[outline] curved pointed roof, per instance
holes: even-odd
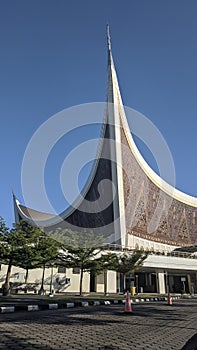
[[[80,197],[76,199],[75,203],[64,211],[58,216],[40,212],[26,207],[20,204],[14,196],[15,214],[16,220],[23,219],[29,222],[46,228],[46,230],[52,229],[63,224],[67,227],[84,228],[101,230],[105,229],[108,234],[115,234],[114,242],[120,242],[125,245],[125,237],[129,233],[143,237],[146,239],[158,239],[171,241],[178,240],[178,244],[194,242],[197,232],[196,226],[197,210],[197,198],[188,195],[174,188],[165,181],[151,169],[140,153],[134,141],[129,128],[123,105],[116,72],[112,56],[110,35],[108,26],[107,30],[108,52],[108,77],[106,110],[98,152],[98,156],[94,163],[89,177]],[[158,191],[162,192],[163,196],[161,213],[165,211],[165,202],[170,198],[172,201],[172,210],[168,213],[167,218],[160,218],[161,224],[159,227],[163,225],[162,231],[156,228],[152,235],[149,235],[148,222],[155,209],[151,206],[154,201],[153,198],[159,198]],[[124,173],[124,168],[128,168],[128,172],[135,180],[135,187],[139,189],[136,199],[130,203],[127,197],[132,188],[128,188],[128,182]],[[130,157],[125,156],[122,144],[126,144],[130,151]],[[104,198],[105,209],[100,205],[99,198],[101,192]],[[145,183],[148,183],[150,190],[145,200]],[[178,225],[172,230],[174,220],[180,221],[182,226]],[[89,212],[88,203],[94,206],[93,212]],[[150,208],[144,207],[147,200],[151,203]],[[172,237],[169,237],[169,230],[178,233],[173,233]],[[101,184],[100,192],[98,192],[98,185]],[[109,180],[106,187],[105,179]],[[176,214],[180,211],[180,215]],[[137,220],[143,224],[137,222]]]

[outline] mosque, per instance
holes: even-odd
[[[114,251],[138,249],[146,250],[151,252],[141,269],[127,278],[127,286],[135,285],[138,292],[152,292],[165,293],[169,291],[178,293],[185,292],[190,293],[197,292],[197,262],[195,250],[190,248],[196,245],[197,229],[197,198],[188,195],[176,189],[165,181],[151,169],[140,153],[135,143],[130,130],[122,100],[120,89],[112,54],[110,37],[108,28],[108,75],[106,108],[97,158],[92,168],[91,173],[79,198],[75,200],[75,205],[68,208],[58,216],[40,212],[22,205],[14,196],[14,207],[16,223],[21,219],[31,224],[40,226],[47,232],[62,228],[73,228],[80,233],[84,229],[104,234],[107,242]],[[78,288],[79,271],[67,269],[55,271],[57,278],[70,282],[65,287],[64,291],[75,292]],[[87,292],[102,292],[104,288],[104,276],[100,275],[96,277],[86,273],[83,289]],[[122,276],[113,271],[108,271],[108,292],[123,291]],[[31,271],[31,280],[38,277],[38,273]],[[23,272],[16,272],[21,280]]]

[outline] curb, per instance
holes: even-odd
[[[3,306],[1,307],[0,308],[0,312],[3,313],[10,313],[15,311],[15,306]]]
[[[66,308],[85,307],[93,306],[108,305],[112,305],[123,304],[125,303],[125,299],[115,299],[113,300],[97,300],[69,302],[50,303],[42,304],[17,305],[1,306],[0,309],[0,313],[10,313],[22,311],[33,312],[33,311],[50,310],[54,310]],[[135,298],[131,299],[131,303],[148,303],[162,301],[167,301],[167,297],[157,297],[153,298]],[[182,297],[172,297],[173,300],[177,300],[181,298]]]

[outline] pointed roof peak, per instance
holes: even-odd
[[[16,197],[16,196],[12,188],[12,196],[15,201]]]
[[[111,43],[110,32],[110,28],[108,23],[107,26],[107,39],[108,47],[108,51],[111,52]]]

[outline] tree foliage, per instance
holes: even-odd
[[[139,250],[135,250],[132,252],[124,252],[123,254],[117,255],[117,259],[114,265],[114,268],[117,272],[122,273],[123,279],[124,289],[125,287],[125,275],[129,273],[132,273],[139,269],[143,264],[148,255],[148,252],[146,252]]]
[[[5,255],[7,252],[7,247],[6,243],[5,238],[7,235],[9,231],[8,227],[7,227],[3,218],[1,216],[0,219],[0,260],[2,264],[5,260],[4,259]]]
[[[9,230],[4,224],[3,220],[0,221],[1,239],[1,244],[0,253],[1,259],[4,263],[8,265],[5,283],[4,284],[3,292],[5,295],[8,294],[10,286],[10,279],[12,266],[17,266],[23,268],[27,271],[34,268],[41,267],[45,265],[49,266],[57,258],[59,246],[59,243],[53,240],[44,233],[42,229],[30,225],[22,221],[16,224],[15,224],[13,228]]]
[[[124,252],[123,254],[117,255],[117,265],[115,265],[115,267],[116,271],[124,274],[133,272],[140,268],[143,264],[144,260],[147,258],[148,253],[140,250],[135,250],[132,252]]]
[[[68,230],[62,236],[61,240],[63,243],[63,247],[64,247],[63,251],[59,254],[60,264],[62,264],[69,268],[73,268],[78,267],[80,270],[80,283],[79,290],[80,296],[82,293],[82,288],[83,278],[84,272],[88,272],[92,271],[96,272],[101,271],[102,267],[99,253],[105,249],[102,243],[103,243],[103,235],[95,235],[93,231],[89,231],[75,232]]]

